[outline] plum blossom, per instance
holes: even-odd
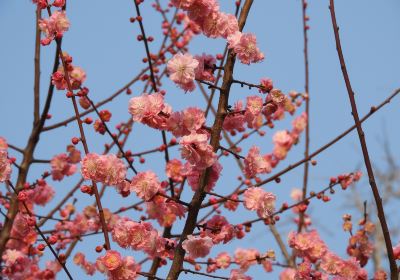
[[[47,19],[41,19],[39,22],[39,27],[41,31],[45,33],[46,37],[45,38],[41,40],[41,44],[46,45],[50,44],[52,40],[56,38],[60,38],[62,37],[64,32],[68,31],[70,24],[65,12],[66,11],[56,11]]]
[[[142,123],[154,128],[159,129],[165,129],[167,116],[171,113],[171,109],[169,105],[164,102],[164,98],[162,94],[158,93],[148,94],[144,93],[140,96],[131,98],[129,102],[129,111],[132,116],[133,121]]]
[[[147,172],[141,172],[136,175],[132,180],[130,186],[130,190],[136,192],[137,196],[147,201],[154,197],[154,195],[158,192],[161,187],[160,183],[157,176],[154,172],[150,171],[145,171]]]
[[[107,274],[109,279],[116,280],[129,280],[137,278],[137,272],[140,271],[140,265],[136,264],[133,258],[129,256],[124,258],[123,259],[119,252],[112,250],[108,250],[105,255],[98,258],[96,262],[97,269],[101,272]]]
[[[166,163],[166,172],[167,176],[176,182],[182,182],[184,177],[183,176],[182,172],[183,170],[183,165],[181,161],[177,159],[173,159]]]
[[[72,164],[73,162],[69,156],[67,154],[63,153],[55,156],[52,158],[50,163],[51,165],[52,170],[51,171],[53,180],[61,181],[64,177],[65,176],[70,176],[74,174],[76,172],[77,168],[75,164]]]
[[[126,168],[122,160],[117,158],[114,154],[100,155],[94,153],[90,153],[85,156],[81,162],[82,166],[81,171],[83,177],[87,180],[93,180],[104,183],[104,184],[114,186],[119,184],[125,179],[126,173]]]
[[[9,180],[12,169],[11,168],[10,162],[9,162],[7,150],[3,149],[0,149],[0,182],[3,182]]]
[[[201,170],[197,169],[196,167],[192,166],[188,163],[186,163],[183,170],[183,174],[187,177],[188,183],[191,187],[193,191],[197,190],[199,185],[199,181],[202,173]],[[219,178],[220,174],[222,170],[222,166],[217,160],[211,167],[207,184],[205,188],[205,191],[211,191],[214,187]]]
[[[189,254],[189,258],[195,259],[201,257],[205,257],[209,254],[210,250],[213,245],[212,239],[211,238],[207,236],[203,237],[199,236],[188,235],[186,240],[183,241],[182,246],[185,251]]]
[[[255,35],[248,33],[242,33],[238,31],[228,36],[228,44],[229,48],[233,50],[236,54],[239,60],[244,64],[248,64],[252,63],[259,62],[264,59],[264,54],[258,49]]]
[[[244,206],[249,210],[255,210],[260,218],[266,218],[273,214],[275,207],[275,202],[276,198],[274,194],[267,192],[260,188],[256,187],[251,187],[244,192]]]
[[[168,61],[167,65],[167,69],[170,76],[170,79],[180,87],[186,91],[193,91],[195,87],[194,82],[195,77],[195,73],[199,63],[193,56],[187,53],[186,54],[178,53],[172,58]]]
[[[208,144],[208,136],[205,134],[199,134],[193,133],[189,135],[182,137],[180,141],[181,149],[181,156],[189,162],[195,169],[202,170],[213,165],[217,159],[216,155],[213,150],[212,146]]]
[[[248,177],[253,177],[257,175],[258,174],[265,173],[269,173],[273,170],[272,169],[269,156],[261,156],[259,152],[259,148],[255,146],[252,146],[249,152],[244,161],[245,167],[245,172]]]

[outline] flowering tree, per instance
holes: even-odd
[[[129,19],[140,33],[136,39],[143,43],[145,68],[130,82],[107,99],[95,102],[95,96],[85,84],[86,72],[63,46],[70,26],[66,0],[35,0],[37,23],[35,51],[34,124],[25,148],[19,148],[0,137],[0,181],[4,186],[0,200],[3,218],[0,236],[1,273],[5,279],[37,279],[74,278],[70,270],[72,266],[79,266],[84,279],[100,273],[111,279],[179,279],[186,275],[224,279],[252,279],[246,274],[261,266],[266,276],[276,268],[283,279],[398,279],[396,259],[400,258],[400,248],[392,243],[362,124],[398,94],[399,89],[360,118],[343,55],[333,0],[329,5],[337,52],[355,124],[315,151],[310,151],[308,43],[308,27],[307,2],[303,0],[301,5],[304,46],[305,87],[303,92],[284,92],[268,78],[246,82],[235,75],[234,68],[237,63],[252,66],[265,58],[263,52],[257,44],[257,35],[245,31],[246,22],[251,12],[253,0],[234,1],[236,14],[223,12],[217,0],[133,1],[135,15]],[[356,230],[350,215],[343,215],[343,230],[350,233],[346,257],[342,257],[324,241],[308,210],[310,204],[317,200],[328,202],[339,187],[344,191],[361,178],[361,172],[352,170],[342,174],[333,174],[324,187],[314,191],[309,190],[309,167],[317,163],[314,158],[353,131],[357,131],[370,187],[375,203],[376,215],[370,220],[365,210]],[[54,151],[51,160],[38,159],[35,154],[42,133],[74,122],[77,130],[66,147],[66,152]],[[276,194],[264,187],[273,182],[279,183],[282,176],[299,166],[303,166],[302,189],[293,190],[290,198],[278,199]],[[261,250],[240,245],[232,250],[230,244],[242,244],[254,224],[263,224],[271,232],[279,251],[269,249]],[[40,109],[40,52],[48,49],[53,44],[56,50],[53,68],[44,107]],[[365,267],[372,255],[374,245],[371,238],[377,226],[381,228],[389,266],[387,271],[378,267],[369,276]],[[169,96],[163,85],[169,82],[176,84],[175,94],[189,95],[202,94],[207,102],[204,109],[194,103],[181,110],[167,103]],[[73,107],[74,116],[58,123],[47,124],[55,90],[65,94],[64,106]],[[188,50],[196,37],[203,35],[210,40],[223,40],[227,45],[221,54],[193,53]],[[162,38],[147,36],[146,21],[151,19],[141,15],[142,7],[151,3],[155,13],[162,16]],[[133,96],[123,110],[130,115],[127,121],[119,121],[115,128],[109,123],[120,115],[104,108],[115,98],[125,93]],[[162,143],[148,150],[128,146],[128,137],[147,137],[140,131],[146,129],[159,135]],[[69,177],[77,177],[78,181],[62,198],[50,184],[57,184]],[[294,146],[304,142],[304,158],[281,168]],[[282,213],[292,213],[291,230],[287,238],[281,235],[278,228]],[[96,238],[96,249],[88,253],[79,245],[91,236]],[[105,144],[104,150],[95,150],[89,140],[88,131]],[[32,164],[44,165],[41,177],[29,180]],[[119,194],[119,208],[112,211],[107,195],[111,192]],[[38,214],[38,206],[46,206],[53,198],[60,200],[43,215]],[[249,90],[245,98],[230,94],[236,85]],[[272,145],[254,145],[256,136],[272,138]],[[225,161],[235,162],[241,171],[237,175],[225,167]],[[237,187],[227,187],[224,178],[233,176],[238,178]],[[285,130],[273,130],[275,124],[290,119]],[[143,92],[132,92],[131,87],[141,81],[144,87]],[[71,199],[78,191],[84,194],[80,200]],[[149,156],[157,159],[143,166]],[[17,160],[13,153],[21,153],[21,161]],[[243,147],[245,142],[251,143],[247,151]],[[153,42],[161,41],[157,49]],[[240,212],[240,221],[234,215]]]

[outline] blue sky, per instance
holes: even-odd
[[[62,48],[73,56],[75,64],[85,69],[88,75],[86,86],[90,88],[92,99],[99,102],[123,86],[145,66],[141,61],[144,55],[142,43],[135,40],[139,32],[138,25],[129,23],[129,17],[135,16],[133,1],[120,1],[111,5],[109,1],[82,1],[70,0],[68,4],[67,14],[71,22],[71,29],[66,33]],[[400,86],[399,72],[400,58],[400,20],[398,14],[400,3],[394,0],[379,1],[337,0],[336,10],[344,54],[361,116],[367,113],[370,107],[379,103]],[[1,73],[0,77],[1,91],[0,110],[4,118],[0,124],[0,135],[16,146],[24,147],[32,125],[33,100],[34,6],[29,0],[0,0],[0,33],[2,40],[0,47]],[[291,90],[304,91],[304,73],[301,4],[299,0],[255,0],[244,31],[256,34],[260,49],[265,53],[265,61],[251,66],[237,65],[233,77],[255,83],[262,77],[272,77],[275,86],[286,92]],[[327,0],[321,1],[309,1],[310,30],[309,39],[311,115],[311,152],[319,147],[353,124],[349,103],[336,52]],[[325,186],[330,176],[352,171],[363,163],[357,135],[353,132],[336,145],[317,157],[318,165],[310,168],[310,189],[318,190]],[[396,99],[364,124],[372,160],[376,166],[385,166],[382,137],[387,136],[395,159],[400,155],[399,110],[400,99]],[[341,216],[349,211],[342,207],[352,193],[339,191],[327,205],[317,202],[311,204],[310,209],[316,227],[332,249],[338,254],[344,256],[348,237],[340,228]],[[49,159],[54,155],[64,151],[72,136],[77,136],[77,125],[73,123],[66,127],[43,134],[36,153],[38,158]],[[176,111],[194,104],[203,107],[206,103],[198,90],[186,95],[169,81],[165,81],[162,87],[168,91],[166,100]],[[229,243],[228,251],[240,246],[257,248],[262,251],[277,247],[267,228],[258,224],[244,241]],[[160,145],[160,134],[140,125],[136,125],[126,146],[136,152]],[[277,194],[279,202],[288,201],[291,188],[301,187],[303,167],[299,167],[283,177],[280,184],[269,184],[264,188]],[[161,17],[151,8],[152,1],[148,0],[141,6],[147,35],[152,35],[157,39],[150,46],[153,51],[159,49]],[[228,193],[237,185],[236,176],[238,170],[232,158],[222,160],[224,171],[216,190],[220,194]],[[221,53],[225,43],[222,39],[213,40],[198,35],[189,49],[192,54],[208,53],[213,54]],[[46,123],[54,123],[74,114],[72,107],[62,92],[56,92],[50,112],[54,117]],[[43,105],[51,71],[54,49],[53,45],[42,48],[41,96]],[[123,94],[112,103],[104,107],[113,112],[112,125],[128,119],[127,104],[130,97]],[[253,143],[259,145],[264,153],[271,151],[271,138],[273,131],[268,130],[265,138],[254,138],[243,145],[243,155]],[[59,183],[50,181],[60,195],[48,206],[54,205],[79,180],[76,176]],[[90,151],[101,152],[103,144],[109,141],[108,136],[100,137],[87,128]],[[142,171],[153,167],[162,177],[163,159],[159,154],[148,157],[145,165],[136,164]],[[93,248],[101,241],[99,236],[88,238],[88,243],[80,243],[76,250],[88,252],[89,259],[94,260],[96,256]],[[303,157],[303,141],[292,150],[288,158],[277,167],[276,171]],[[112,210],[117,209],[122,202],[110,187],[103,203]],[[289,213],[284,215],[278,226],[285,241],[288,232],[294,228]],[[257,92],[234,86],[232,90],[230,103]],[[249,213],[242,208],[232,217],[232,223],[255,217],[255,213]],[[34,165],[28,179],[33,180],[48,167],[43,165]],[[234,0],[223,0],[220,8],[227,12],[234,12]],[[370,204],[369,187],[365,180],[358,184]],[[93,202],[85,196],[77,193],[79,207]],[[255,269],[248,273],[256,279],[264,279],[261,270]],[[68,265],[77,279],[82,279],[80,268]],[[144,87],[139,83],[132,87],[133,95],[139,95]],[[275,130],[286,129],[291,119],[276,124]],[[138,213],[127,212],[131,219],[138,219]],[[197,279],[190,275],[182,275],[182,279]],[[400,241],[400,236],[393,236],[393,243]],[[228,271],[220,271],[218,275],[227,275]],[[278,276],[276,272],[270,275],[272,280]],[[189,201],[191,193],[187,192],[185,198]],[[219,248],[210,254],[215,257]],[[362,213],[354,213],[356,220]],[[61,271],[58,279],[65,279]],[[98,273],[94,279],[103,279]],[[45,213],[45,209],[38,209],[39,213]],[[178,232],[181,222],[173,232]]]

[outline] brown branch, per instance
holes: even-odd
[[[204,189],[207,184],[210,172],[210,168],[207,168],[202,174],[199,181],[199,187],[196,191],[190,203],[190,206],[183,231],[174,253],[174,258],[169,272],[167,278],[169,280],[177,280],[181,271],[182,265],[184,259],[185,251],[182,246],[182,242],[192,233],[196,226],[198,214],[205,196]],[[236,58],[231,49],[228,53],[228,57],[224,69],[223,83],[221,88],[217,113],[211,132],[211,136],[210,143],[215,153],[219,149],[219,140],[222,129],[223,122],[227,113],[229,95],[233,77],[233,71]],[[254,0],[246,0],[241,12],[238,22],[239,24],[239,30],[242,30],[244,26],[251,6]]]
[[[306,159],[309,155],[310,141],[310,120],[309,109],[310,105],[309,84],[309,72],[308,49],[308,36],[307,32],[308,30],[306,9],[308,4],[307,4],[306,0],[302,0],[302,17],[303,29],[304,55],[305,77],[305,93],[307,97],[305,100],[305,111],[307,115],[307,119],[305,131],[305,147],[304,156]],[[309,169],[309,162],[307,161],[304,165],[302,194],[303,200],[306,196],[307,192],[308,177]],[[301,232],[302,228],[304,225],[304,213],[300,211],[299,215],[299,219],[298,232]]]
[[[28,140],[26,146],[23,151],[23,158],[19,170],[16,186],[16,190],[18,191],[23,188],[23,185],[26,181],[32,158],[33,158],[33,154],[39,141],[39,136],[43,129],[46,118],[49,111],[53,95],[54,90],[54,86],[50,80],[46,101],[39,122],[35,123]],[[0,235],[0,256],[2,256],[6,247],[6,244],[10,237],[10,232],[16,215],[18,211],[18,201],[16,195],[12,195],[9,208]],[[58,57],[59,53],[57,49],[56,51],[53,68],[53,72],[57,71],[59,64]],[[61,46],[61,39],[59,42]],[[0,262],[2,260],[0,257]]]
[[[394,256],[392,244],[389,229],[386,220],[383,206],[378,187],[376,183],[365,137],[359,117],[356,103],[354,95],[347,70],[341,45],[339,34],[339,28],[337,24],[335,13],[334,0],[330,0],[330,5],[329,7],[331,15],[333,29],[335,37],[337,51],[343,76],[348,94],[351,106],[353,118],[356,126],[365,164],[367,171],[370,185],[376,203],[378,215],[385,241],[386,248],[388,256],[388,260],[390,265],[391,279],[394,280],[398,279],[398,270]]]
[[[41,50],[40,38],[41,34],[39,26],[39,21],[41,18],[41,9],[38,5],[37,7],[36,14],[36,25],[35,44],[34,65],[34,122],[34,126],[40,119],[40,48]]]

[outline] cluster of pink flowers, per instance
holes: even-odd
[[[189,107],[182,111],[174,112],[170,115],[167,121],[167,130],[171,132],[174,136],[179,137],[189,135],[193,132],[198,132],[202,128],[205,123],[205,117],[204,112],[200,109],[196,107]]]
[[[257,46],[256,35],[248,33],[243,33],[238,31],[228,36],[228,44],[229,48],[233,50],[237,55],[238,58],[243,64],[247,64],[259,62],[264,59],[264,55]]]
[[[53,187],[47,184],[48,183],[44,180],[38,180],[38,182],[35,187],[34,189],[25,190],[23,191],[27,196],[30,202],[32,202],[35,204],[39,205],[44,206],[54,198],[55,192]]]
[[[182,158],[186,159],[193,167],[199,170],[203,170],[213,165],[217,161],[217,157],[213,150],[212,146],[209,143],[209,134],[200,134],[192,133],[192,134],[182,137],[180,141],[181,149],[181,154]]]
[[[230,112],[226,117],[224,121],[223,128],[233,135],[237,132],[241,132],[245,131],[245,125],[246,123],[248,128],[259,129],[264,125],[263,119],[263,115],[270,126],[273,126],[272,121],[282,119],[285,111],[293,114],[295,110],[295,105],[278,89],[271,89],[272,85],[272,80],[270,85],[262,85],[269,92],[263,103],[263,98],[256,95],[248,96],[245,108],[242,101],[236,102]],[[296,121],[296,127],[300,127],[299,121]]]
[[[100,155],[94,153],[90,153],[85,156],[81,162],[81,172],[84,179],[97,181],[108,185],[114,186],[119,184],[125,180],[126,172],[126,168],[122,160],[117,158],[114,154]]]
[[[165,129],[167,116],[169,116],[171,112],[171,108],[168,104],[164,103],[164,98],[161,93],[145,94],[145,93],[140,96],[132,98],[129,102],[129,111],[132,116],[133,121],[142,123],[154,128],[161,129]]]
[[[206,228],[204,232],[205,235],[211,238],[214,244],[217,244],[223,242],[224,244],[230,241],[234,238],[236,232],[234,226],[229,223],[226,218],[220,215],[214,215],[212,218],[205,222]]]
[[[11,172],[12,171],[10,161],[8,158],[8,154],[7,150],[8,146],[6,141],[4,138],[0,137],[0,182],[5,182],[3,181],[9,180]]]
[[[37,4],[40,9],[46,9],[48,6],[49,5],[48,0],[32,0],[32,2]],[[55,7],[61,8],[62,7],[65,5],[65,0],[54,0],[52,4],[51,5]]]
[[[248,64],[261,61],[264,57],[264,56],[257,46],[256,37],[252,34],[243,33],[239,31],[238,21],[234,15],[224,13],[220,11],[218,2],[215,0],[198,0],[194,1],[190,0],[173,0],[172,3],[175,7],[180,8],[187,12],[188,17],[198,25],[205,36],[212,38],[216,38],[221,37],[228,40],[229,48],[234,51],[241,62],[245,64]]]
[[[130,190],[135,192],[136,193],[138,197],[147,201],[152,199],[157,193],[161,187],[161,185],[156,174],[154,172],[150,171],[145,171],[147,172],[141,172],[136,175],[132,180],[130,184]]]
[[[258,216],[261,218],[267,218],[274,213],[275,209],[275,204],[276,198],[274,194],[265,191],[261,188],[257,187],[251,187],[244,192],[244,206],[249,210],[257,211]]]
[[[197,60],[191,55],[187,53],[185,54],[178,53],[172,58],[168,61],[167,68],[170,78],[173,82],[186,91],[193,91],[195,88],[194,80],[196,75],[195,74],[197,68],[199,64],[198,60]]]
[[[270,173],[272,171],[271,160],[271,156],[269,155],[262,156],[260,153],[259,148],[256,146],[252,146],[249,152],[244,161],[245,167],[245,173],[250,179],[258,174],[266,173]]]
[[[128,256],[123,258],[119,252],[112,250],[108,250],[105,255],[98,258],[96,262],[96,266],[99,271],[107,275],[108,279],[119,280],[132,280],[137,278],[137,274],[141,269],[140,265],[136,263],[132,256]]]
[[[160,225],[164,227],[168,227],[173,225],[177,217],[181,218],[185,216],[186,208],[175,201],[169,200],[165,197],[161,196],[155,196],[152,200],[146,203],[146,211],[150,219],[156,219]]]
[[[65,11],[55,11],[49,18],[45,19],[41,19],[39,22],[39,27],[41,31],[45,33],[46,37],[45,38],[41,40],[41,44],[44,45],[49,45],[54,38],[60,39],[63,35],[64,32],[68,31],[69,27],[70,27],[70,23],[66,15]]]
[[[130,248],[133,250],[140,250],[145,252],[150,258],[161,257],[167,257],[172,256],[175,245],[175,241],[160,236],[157,231],[150,223],[144,222],[138,223],[131,220],[127,218],[122,218],[117,221],[112,230],[112,238],[117,244],[123,248]]]
[[[191,187],[193,191],[197,190],[199,185],[199,181],[202,174],[202,169],[200,169],[196,166],[191,165],[188,161],[184,167],[184,173],[183,173],[186,177],[188,181],[188,183]],[[205,187],[205,191],[211,191],[214,187],[219,178],[222,171],[222,165],[217,161],[215,161],[215,162],[211,167],[208,179],[207,184]]]
[[[215,80],[213,74],[215,66],[216,60],[212,55],[208,55],[204,54],[201,56],[196,56],[194,57],[188,53],[183,54],[181,53],[177,53],[168,61],[167,65],[167,69],[171,80],[181,88],[187,92],[193,91],[195,88],[194,80],[211,81]]]
[[[51,172],[53,180],[61,181],[64,177],[65,176],[69,176],[73,175],[76,171],[77,169],[76,165],[81,159],[81,155],[79,150],[73,148],[73,145],[70,149],[70,153],[68,155],[65,153],[59,154],[53,157],[50,162],[51,166]]]
[[[211,238],[207,236],[201,237],[203,236],[198,236],[188,235],[186,240],[183,241],[182,246],[185,251],[189,254],[188,257],[192,259],[200,258],[205,257],[208,255],[211,249],[214,244]]]
[[[368,279],[366,271],[360,267],[360,264],[354,256],[347,260],[343,260],[338,256],[330,251],[323,241],[320,238],[318,234],[314,229],[312,231],[304,233],[297,233],[291,232],[289,235],[289,244],[295,251],[297,256],[301,257],[304,260],[300,268],[295,271],[290,272],[286,271],[282,272],[281,279],[290,279],[288,278],[283,278],[289,273],[294,273],[296,279],[305,279],[311,275],[319,276],[318,279],[322,279],[324,275],[323,273],[312,269],[312,264],[319,262],[318,267],[320,267],[326,274],[341,277],[341,279]]]
[[[68,76],[72,90],[80,89],[80,88],[86,79],[86,72],[80,67],[72,65],[72,57],[64,51],[63,56],[66,63],[66,67],[68,70]],[[63,90],[67,89],[68,85],[66,76],[64,66],[60,66],[57,71],[52,74],[52,84],[55,85],[58,90]],[[87,93],[87,91],[83,91]]]

